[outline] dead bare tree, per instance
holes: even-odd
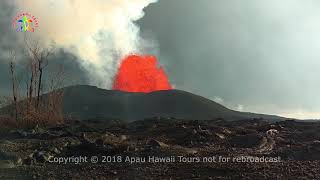
[[[38,43],[35,43],[32,47],[27,41],[26,43],[30,58],[30,68],[32,72],[31,75],[29,91],[29,98],[32,99],[33,97],[32,95],[35,90],[36,102],[36,107],[39,108],[40,100],[40,96],[41,98],[43,87],[42,89],[43,81],[43,76],[44,70],[48,65],[48,57],[53,53],[47,49],[44,49],[40,47]]]
[[[48,61],[46,61],[49,55],[49,52],[45,51],[40,54],[40,57],[37,57],[38,67],[39,75],[38,79],[38,83],[37,100],[37,106],[39,106],[40,98],[40,96],[42,92],[42,85],[43,69],[48,65]]]
[[[56,69],[47,68],[49,65],[49,56],[53,55],[53,51],[40,47],[38,43],[30,44],[27,40],[26,43],[29,59],[28,68],[30,72],[30,79],[26,82],[28,87],[27,89],[28,93],[29,106],[27,114],[28,118],[39,123],[55,123],[63,121],[62,104],[63,94],[63,90],[56,90],[63,86],[66,75],[62,64]],[[42,100],[41,98],[45,90],[49,92]],[[46,69],[49,73],[44,73]],[[44,78],[44,74],[48,75]],[[48,81],[48,83],[43,81]]]
[[[15,64],[16,56],[14,51],[13,51],[11,52],[10,53],[10,71],[12,86],[13,105],[14,109],[14,115],[16,122],[18,119],[18,92],[17,87],[18,89],[16,78],[16,73]]]
[[[31,57],[30,59],[29,57],[29,62],[28,62],[30,74],[29,84],[27,81],[27,90],[29,94],[27,96],[28,102],[30,106],[32,104],[33,96],[35,88],[35,79],[37,71],[36,70],[36,65]]]
[[[37,42],[31,44],[25,39],[27,54],[27,61],[26,72],[24,71],[23,78],[17,78],[17,70],[15,63],[16,56],[14,52],[10,53],[10,64],[9,68],[12,82],[12,95],[13,99],[12,103],[13,111],[12,117],[14,117],[19,126],[32,126],[36,124],[59,123],[63,122],[62,104],[63,94],[63,90],[57,90],[62,87],[66,78],[66,74],[62,65],[55,70],[48,68],[49,62],[49,57],[54,52],[42,47]],[[19,89],[19,83],[17,79],[25,79],[26,89]],[[26,101],[19,101],[19,91],[26,93]],[[47,95],[43,96],[45,91],[49,91]],[[27,71],[28,76],[24,77]]]

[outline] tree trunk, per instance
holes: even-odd
[[[17,97],[17,93],[15,77],[14,72],[15,74],[14,64],[12,61],[10,64],[10,69],[12,81],[12,89],[14,104],[14,113],[15,119],[17,122],[18,118],[18,112]]]
[[[39,76],[38,85],[37,100],[37,108],[39,108],[40,98],[41,92],[42,78],[43,70],[41,66],[41,61],[39,61]]]

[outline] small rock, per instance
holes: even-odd
[[[116,175],[119,173],[116,171],[110,171],[111,174]]]
[[[120,138],[121,141],[126,141],[128,139],[126,135],[121,135]]]
[[[28,136],[28,133],[24,131],[18,131],[18,132],[21,136],[26,137]]]
[[[109,136],[114,137],[116,136],[114,134],[107,131],[104,136],[107,137],[111,137]]]
[[[229,129],[225,128],[223,129],[223,133],[228,134],[232,134],[232,133]]]
[[[36,127],[32,130],[32,134],[43,134],[48,131],[46,131],[46,130],[40,127],[38,126],[40,125],[36,125]]]
[[[35,163],[33,158],[29,157],[23,160],[23,164],[28,165],[33,165]]]
[[[50,151],[51,152],[56,154],[60,154],[61,152],[55,147],[53,147],[49,149]]]
[[[80,138],[81,141],[84,142],[90,142],[89,138],[87,137],[86,133],[81,133]]]
[[[204,135],[208,136],[212,134],[211,133],[210,131],[206,129],[202,129],[200,125],[198,127],[198,131],[203,135]]]
[[[225,139],[225,136],[222,134],[218,133],[214,134],[221,139]]]
[[[320,144],[320,141],[319,140],[315,140],[314,139],[313,144]]]
[[[151,146],[152,147],[158,147],[156,148],[165,147],[169,146],[164,143],[159,141],[158,141],[154,139],[150,139],[147,143],[147,145]]]
[[[267,136],[272,137],[276,136],[279,132],[277,131],[279,130],[274,129],[270,129],[266,132]]]
[[[18,167],[19,166],[23,164],[23,160],[20,158],[18,158],[15,163]]]
[[[194,155],[198,153],[198,151],[194,149],[186,149],[186,153]]]
[[[37,152],[33,154],[33,158],[35,158],[36,162],[44,163],[45,162],[49,161],[49,160],[51,156],[48,152],[42,151],[38,151],[40,152]]]
[[[197,134],[197,130],[195,129],[193,129],[192,133],[193,135]]]

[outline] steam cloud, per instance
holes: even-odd
[[[39,28],[32,34],[33,38],[40,39],[41,43],[46,46],[53,43],[57,46],[62,47],[68,50],[79,57],[80,63],[87,72],[91,80],[92,84],[100,87],[109,88],[112,83],[112,79],[122,58],[130,54],[142,52],[145,45],[141,45],[141,42],[146,43],[147,41],[141,39],[139,35],[139,28],[134,22],[138,20],[144,16],[143,9],[158,0],[86,0],[82,1],[66,0],[31,0],[25,1],[17,0],[12,2],[17,12],[28,12],[35,16],[39,19]]]

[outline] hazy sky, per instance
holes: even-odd
[[[145,9],[145,17],[137,22],[141,29],[142,37],[155,42],[157,48],[147,53],[156,53],[160,62],[168,73],[172,84],[178,89],[189,91],[214,100],[230,108],[238,110],[282,115],[299,118],[320,118],[320,0],[270,0],[266,1],[258,0],[247,0],[243,1],[235,0],[161,0]],[[0,2],[0,33],[6,35],[1,37],[0,52],[15,45],[15,34],[9,33],[11,19],[1,17],[11,17],[10,7]],[[74,56],[62,51],[54,58],[62,59],[67,62],[72,71],[80,77],[84,76],[84,71],[73,60]],[[7,92],[8,83],[6,79],[7,73],[7,62],[0,60],[0,88],[1,92]],[[81,82],[86,83],[85,76]],[[4,58],[3,53],[0,58]]]
[[[270,0],[266,1],[256,0],[248,0],[244,1],[234,0],[160,0],[160,2],[153,4],[147,8],[145,17],[139,23],[145,36],[153,36],[159,43],[160,60],[168,72],[172,82],[177,88],[187,90],[221,102],[227,106],[241,110],[284,115],[302,118],[320,118],[320,1],[316,0]]]

